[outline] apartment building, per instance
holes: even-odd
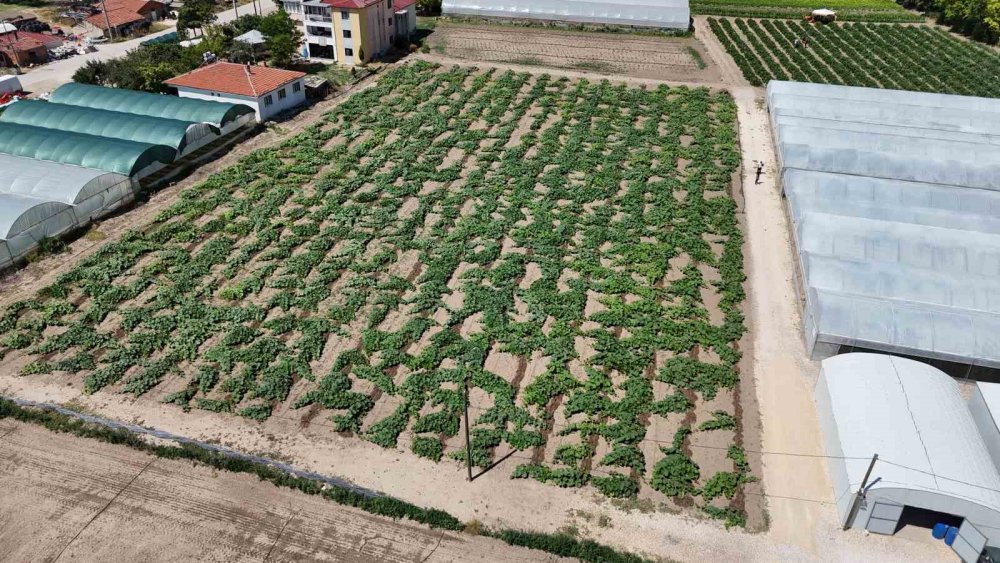
[[[416,0],[283,0],[283,7],[301,27],[304,35],[302,54],[307,58],[331,60],[346,65],[362,64],[385,53],[394,44],[405,45],[416,28]]]

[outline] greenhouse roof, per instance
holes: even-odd
[[[0,194],[11,194],[70,204],[75,204],[105,190],[108,187],[127,180],[125,175],[89,168],[4,154],[0,154]]]
[[[852,346],[1000,368],[1000,138],[995,133],[1000,115],[1000,100],[799,83],[770,82],[768,100],[780,163],[782,184],[792,220],[806,298],[804,326],[811,347],[817,343]]]
[[[517,18],[631,26],[674,28],[687,29],[691,23],[688,0],[478,0],[443,0],[442,10],[445,15],[456,15],[505,18]]]
[[[203,124],[85,107],[33,100],[26,100],[13,105],[0,115],[0,123],[10,123],[28,125],[130,141],[169,146],[181,153],[186,145],[187,132],[193,127],[208,127]]]
[[[987,452],[984,442],[955,380],[939,370],[924,363],[883,354],[848,353],[824,360],[822,364],[824,390],[829,396],[833,427],[826,430],[839,447],[835,450],[853,488],[859,484],[868,470],[871,456],[877,453],[880,459],[867,490],[876,494],[885,489],[904,489],[913,492],[907,505],[922,506],[921,493],[927,492],[952,497],[977,504],[991,511],[991,523],[1000,518],[1000,476]]]
[[[0,153],[97,169],[131,176],[150,165],[158,162],[166,164],[172,161],[177,151],[168,146],[119,140],[96,136],[18,124],[0,123]]]
[[[55,90],[49,100],[58,103],[156,117],[199,123],[208,123],[218,127],[224,126],[243,115],[255,113],[253,109],[244,105],[147,93],[124,89],[112,88],[75,83],[68,83]]]
[[[46,220],[71,206],[64,203],[49,201],[33,197],[6,193],[0,193],[0,239],[6,240],[36,224]]]

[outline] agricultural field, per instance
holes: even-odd
[[[426,41],[432,56],[441,55],[451,58],[469,61],[545,67],[644,78],[701,83],[717,83],[722,79],[717,68],[696,37],[676,37],[622,33],[586,32],[513,26],[447,22],[438,24]]]
[[[468,400],[473,464],[481,469],[503,460],[494,470],[563,487],[591,487],[611,498],[641,498],[707,513],[732,525],[746,522],[744,488],[753,479],[744,449],[740,394],[741,342],[745,332],[742,243],[731,184],[739,164],[734,103],[727,93],[700,88],[638,89],[616,84],[416,62],[389,70],[375,85],[349,98],[315,126],[275,148],[260,150],[183,194],[151,223],[106,246],[65,273],[34,298],[9,305],[0,317],[0,348],[6,372],[77,387],[87,393],[120,394],[175,405],[179,414],[198,409],[260,421],[292,420],[452,465],[465,462],[463,410]]]
[[[824,3],[818,3],[812,0],[692,0],[690,6],[692,14],[760,18],[772,18],[801,19],[815,8],[826,8],[836,11],[838,20],[845,21],[884,22],[923,22],[925,18],[921,15],[907,10],[892,0],[830,0]]]
[[[945,32],[930,27],[879,24],[810,25],[798,21],[709,18],[711,29],[752,85],[761,86],[774,79],[989,97],[1000,97],[1000,52],[979,44],[957,40]],[[807,46],[795,46],[796,39],[807,38]]]

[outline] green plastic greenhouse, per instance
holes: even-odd
[[[24,100],[9,107],[0,117],[0,123],[20,124],[57,130],[172,147],[179,156],[188,152],[188,147],[202,144],[207,139],[214,139],[218,135],[212,126],[202,123],[169,119],[33,100]]]
[[[75,83],[67,83],[54,91],[49,100],[58,103],[156,117],[208,124],[223,128],[245,115],[255,113],[252,108],[244,105],[186,98]]]
[[[173,161],[177,151],[169,146],[114,139],[92,135],[68,132],[20,124],[0,123],[0,153],[79,166],[118,173],[127,176],[140,176]]]

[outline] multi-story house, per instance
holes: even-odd
[[[348,65],[363,64],[384,53],[394,44],[406,45],[416,28],[415,0],[283,0],[283,7],[301,27],[304,35],[302,54],[307,58],[331,60]]]

